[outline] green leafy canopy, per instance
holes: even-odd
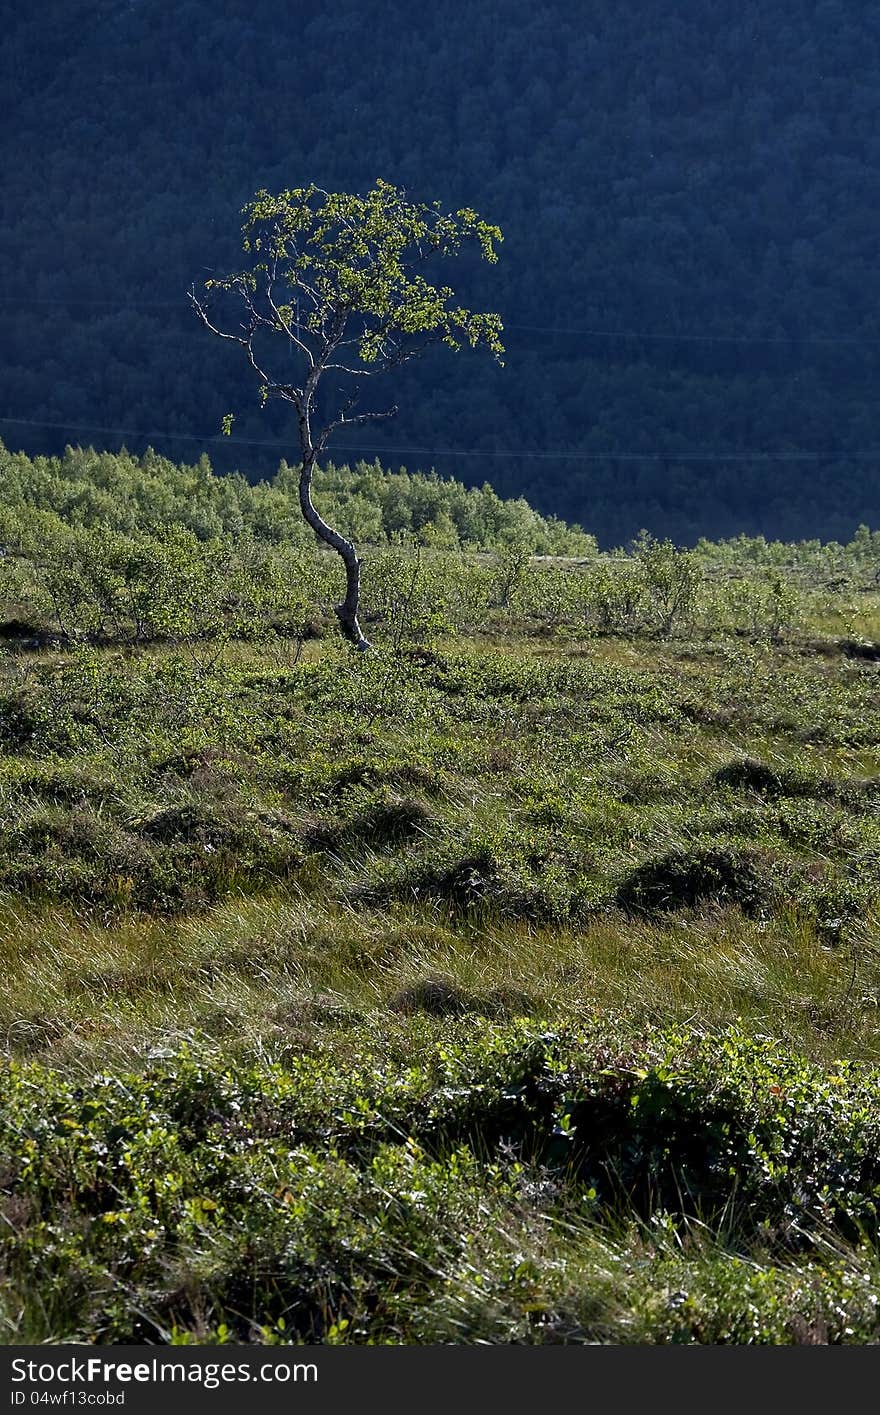
[[[429,260],[458,254],[465,244],[475,243],[485,260],[495,263],[502,232],[468,207],[444,214],[439,205],[409,202],[402,190],[380,178],[365,195],[326,192],[314,185],[278,192],[276,196],[262,189],[244,209],[243,248],[256,259],[251,269],[207,282],[207,290],[230,290],[243,297],[251,319],[246,338],[264,328],[285,335],[307,356],[313,369],[332,355],[356,354],[361,364],[388,368],[412,356],[428,343],[439,341],[453,348],[486,346],[500,362],[502,324],[498,314],[474,312],[455,303],[452,288],[432,284],[421,271]],[[347,372],[359,371],[342,364],[333,365]]]

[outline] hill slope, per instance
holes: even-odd
[[[263,415],[244,372],[191,319],[184,291],[208,269],[236,263],[238,209],[253,191],[316,180],[326,187],[364,188],[378,175],[454,206],[468,201],[506,231],[500,266],[456,279],[468,300],[503,312],[509,355],[503,372],[477,359],[426,361],[397,379],[398,422],[370,432],[352,457],[378,450],[385,464],[436,467],[584,524],[606,542],[622,541],[643,526],[682,540],[744,532],[848,538],[859,521],[878,522],[876,378],[880,343],[880,284],[875,229],[880,183],[880,24],[870,4],[677,0],[594,1],[587,14],[555,0],[536,7],[519,0],[419,14],[397,0],[342,0],[326,12],[301,4],[79,0],[54,1],[7,16],[0,70],[13,120],[0,138],[8,217],[0,233],[2,400],[5,441],[47,451],[74,440],[156,447],[174,457],[196,454],[229,406],[239,406],[238,436],[279,445],[220,449],[228,464],[262,472],[292,445],[279,411]]]

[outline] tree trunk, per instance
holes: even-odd
[[[361,564],[353,544],[327,524],[314,506],[311,496],[311,484],[314,461],[307,458],[302,463],[299,484],[299,496],[301,509],[305,520],[320,538],[337,552],[343,560],[346,571],[346,591],[344,600],[335,609],[343,636],[359,651],[367,651],[371,646],[362,633],[358,620],[360,593],[360,572]]]

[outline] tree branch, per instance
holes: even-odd
[[[396,405],[389,409],[382,411],[360,413],[353,416],[348,415],[350,409],[356,403],[356,395],[352,395],[343,411],[322,429],[314,441],[316,453],[323,451],[329,438],[336,429],[342,426],[353,426],[365,423],[369,421],[386,419],[395,416],[399,409]]]
[[[217,336],[225,340],[238,343],[245,351],[251,366],[261,379],[261,383],[265,386],[276,383],[257,362],[253,352],[253,337],[255,330],[253,324],[245,336],[232,334],[219,328],[208,316],[206,310],[192,289],[188,296],[206,327]],[[249,299],[245,297],[248,308],[252,312]]]
[[[277,257],[273,262],[272,270],[268,276],[267,283],[266,296],[273,314],[280,325],[294,344],[308,359],[311,368],[314,364],[314,356],[312,350],[299,336],[294,334],[288,323],[284,318],[275,302],[273,294],[274,283],[277,273]]]

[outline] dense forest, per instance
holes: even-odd
[[[8,446],[51,454],[76,441],[196,460],[201,453],[256,480],[293,452],[292,429],[279,408],[260,410],[257,390],[232,354],[198,326],[185,297],[191,284],[237,264],[239,209],[254,191],[317,182],[328,189],[363,190],[381,175],[418,199],[472,205],[506,235],[497,268],[461,262],[449,277],[472,307],[499,310],[505,322],[506,367],[471,356],[432,355],[395,377],[399,418],[338,440],[334,458],[436,470],[579,523],[606,545],[624,542],[642,527],[681,542],[739,534],[848,540],[861,522],[880,523],[880,446],[875,391],[880,351],[880,268],[876,259],[876,213],[880,196],[880,15],[866,0],[779,0],[655,1],[529,4],[516,0],[414,11],[400,0],[338,0],[332,8],[238,0],[51,0],[36,9],[6,7],[0,71],[9,115],[0,141],[6,196],[1,242],[0,432]],[[222,415],[237,411],[232,442],[218,438]]]

